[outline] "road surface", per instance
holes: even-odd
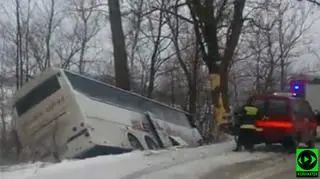
[[[267,152],[274,151],[270,153],[270,158],[262,160],[250,161],[239,163],[234,164],[218,168],[202,178],[203,179],[292,179],[296,178],[295,171],[295,154],[286,154],[281,151],[281,146],[274,146]],[[261,152],[262,146],[259,150],[258,148],[258,152]],[[319,149],[320,145],[317,145]]]

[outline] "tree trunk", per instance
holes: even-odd
[[[171,77],[170,82],[170,87],[171,87],[170,89],[171,93],[170,97],[171,103],[173,106],[176,102],[175,97],[175,83],[174,74],[171,70],[170,75],[170,79]]]
[[[189,108],[188,110],[191,115],[195,116],[196,112],[196,108],[197,92],[197,88],[196,84],[193,84],[189,92],[190,93],[189,102]]]
[[[154,40],[154,45],[153,52],[151,57],[150,74],[149,79],[148,90],[147,97],[150,98],[152,97],[152,93],[154,89],[154,85],[156,72],[155,66],[158,58],[159,56],[159,51],[161,40],[162,31],[163,21],[163,11],[160,11],[159,20],[157,30],[157,34],[155,42]],[[163,7],[163,4],[162,5]]]
[[[258,55],[256,65],[256,93],[259,93],[257,94],[261,93],[261,81],[260,66],[260,55]]]
[[[280,90],[283,91],[285,90],[285,79],[286,81],[285,76],[285,65],[284,58],[282,57],[280,57],[281,74],[280,75]]]
[[[137,20],[134,22],[135,30],[131,49],[130,62],[130,69],[133,70],[134,64],[134,58],[138,42],[139,38],[139,36],[141,29],[141,25],[143,18],[143,10],[144,0],[140,0],[137,11],[136,16]],[[131,73],[133,73],[132,70]]]
[[[219,126],[223,121],[224,115],[226,111],[224,107],[223,100],[222,92],[221,87],[221,78],[220,73],[210,73],[211,89],[213,106],[214,108],[213,110],[216,122],[216,126]]]
[[[6,154],[5,153],[7,150],[6,144],[7,142],[7,133],[6,126],[5,115],[5,111],[4,106],[1,106],[1,121],[2,125],[1,136],[1,146],[2,154]]]
[[[229,75],[228,77],[229,73],[228,70],[224,70],[220,72],[221,76],[221,90],[223,105],[225,112],[229,112],[230,111],[229,104]]]
[[[21,55],[21,50],[22,46],[21,41],[21,35],[20,16],[20,1],[18,0],[16,0],[16,19],[17,23],[16,42],[17,47],[16,50],[16,62],[15,66],[16,74],[16,90],[20,89],[20,88],[22,84],[21,80],[23,75],[21,69],[22,64]],[[19,137],[16,130],[14,129],[13,128],[12,133],[13,139],[15,143],[17,157],[20,155],[22,147]]]
[[[224,8],[218,9],[213,5],[213,1],[209,1],[201,2],[197,0],[189,0],[188,3],[192,18],[194,21],[194,28],[195,32],[202,54],[203,60],[206,64],[208,68],[210,77],[211,89],[214,115],[213,116],[216,126],[212,132],[217,136],[219,136],[219,129],[219,125],[223,122],[226,111],[225,106],[229,105],[224,103],[223,96],[222,92],[224,87],[224,91],[228,92],[228,78],[222,79],[221,76],[221,70],[227,71],[223,74],[227,74],[235,50],[238,43],[243,23],[243,16],[242,16],[246,0],[238,0],[233,2],[233,7],[234,11],[231,19],[231,23],[227,31],[226,43],[223,55],[220,55],[219,48],[219,43],[218,34],[219,32],[218,25],[221,19],[221,15],[225,9]],[[214,15],[216,10],[219,12],[216,18]],[[227,98],[227,95],[224,96]]]
[[[222,80],[220,70],[220,65],[214,64],[212,64],[211,68],[209,68],[210,79],[211,89],[211,94],[213,106],[212,113],[213,111],[213,126],[211,129],[213,139],[216,143],[219,140],[220,136],[220,132],[219,127],[222,122],[223,124],[223,121],[226,111],[224,107],[223,100],[223,96],[221,86]]]
[[[127,61],[127,56],[125,44],[125,39],[123,31],[122,24],[121,14],[119,0],[108,0],[109,12],[109,17],[111,29],[113,46],[114,61],[116,86],[125,90],[130,90],[130,82],[128,66]]]
[[[189,92],[189,113],[195,116],[197,113],[197,96],[198,92],[197,81],[198,77],[199,61],[199,55],[198,48],[196,48],[193,64],[192,68],[192,78],[190,77],[190,73],[185,72],[188,80]],[[184,67],[186,70],[186,66],[184,66]]]
[[[21,49],[20,51],[21,46],[20,42],[21,36],[20,19],[20,1],[18,0],[16,0],[16,22],[17,26],[16,39],[16,65],[15,63],[16,71],[16,89],[19,89],[21,87],[21,83],[20,80],[22,75],[21,72],[20,68],[21,64],[21,53],[20,55]]]
[[[51,0],[51,5],[49,19],[47,32],[46,39],[46,54],[45,69],[50,68],[51,66],[51,54],[50,45],[52,33],[53,23],[54,14],[55,8],[55,4],[54,0]]]
[[[26,26],[25,43],[25,69],[26,67],[25,74],[25,82],[28,82],[29,80],[29,43],[28,38],[29,40],[29,36],[30,28],[29,30],[30,16],[30,8],[31,0],[28,0],[27,17]]]
[[[83,74],[84,70],[84,58],[85,50],[87,43],[87,22],[85,19],[84,24],[85,24],[84,27],[84,36],[81,43],[80,54],[79,64],[78,68],[80,69],[78,69],[80,74]]]

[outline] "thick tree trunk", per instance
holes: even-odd
[[[226,111],[224,107],[223,100],[223,98],[221,90],[221,78],[220,73],[210,73],[211,88],[213,107],[213,124],[212,133],[213,141],[217,142],[218,141],[219,141],[221,131],[220,130],[220,126],[223,122],[225,113]]]
[[[222,70],[220,74],[221,74],[221,87],[222,99],[225,111],[225,112],[229,112],[230,111],[229,106],[229,75],[228,77],[229,73],[227,70]]]
[[[188,3],[192,18],[194,21],[194,27],[197,39],[202,53],[203,59],[207,66],[209,70],[212,97],[213,107],[213,119],[216,125],[213,132],[214,136],[219,136],[219,125],[223,122],[226,111],[225,107],[228,107],[228,103],[227,100],[223,100],[223,91],[225,91],[225,99],[227,99],[228,84],[228,80],[227,75],[224,75],[225,79],[221,79],[221,70],[226,71],[226,72],[222,74],[228,74],[228,69],[234,54],[234,52],[238,43],[243,23],[243,18],[242,14],[246,0],[238,0],[233,2],[234,12],[232,18],[231,23],[228,29],[225,48],[222,56],[219,51],[218,26],[222,14],[225,8],[218,9],[214,6],[212,1],[201,2],[197,0],[189,0]],[[218,11],[217,16],[214,16],[216,10]]]
[[[216,122],[216,126],[219,126],[223,120],[224,115],[226,111],[223,102],[223,98],[221,90],[221,78],[220,73],[210,73],[211,88],[212,96],[212,101],[214,105],[214,115]]]
[[[113,46],[114,61],[116,86],[125,90],[130,90],[130,82],[128,66],[127,61],[127,54],[126,52],[124,32],[123,33],[121,14],[119,0],[108,0],[109,10],[109,17],[111,29]]]

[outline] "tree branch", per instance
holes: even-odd
[[[318,6],[320,6],[320,2],[316,0],[305,0],[307,1],[314,4]],[[299,0],[297,1],[301,1],[303,0]]]

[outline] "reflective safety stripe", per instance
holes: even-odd
[[[240,128],[243,129],[256,129],[256,127],[254,125],[250,124],[243,124],[245,125],[241,125]]]
[[[263,120],[259,120],[256,122],[256,126],[258,127],[267,128],[287,128],[291,129],[293,127],[293,123],[289,121],[269,121]]]
[[[247,106],[245,107],[244,108],[246,115],[257,115],[258,109],[259,108]]]

